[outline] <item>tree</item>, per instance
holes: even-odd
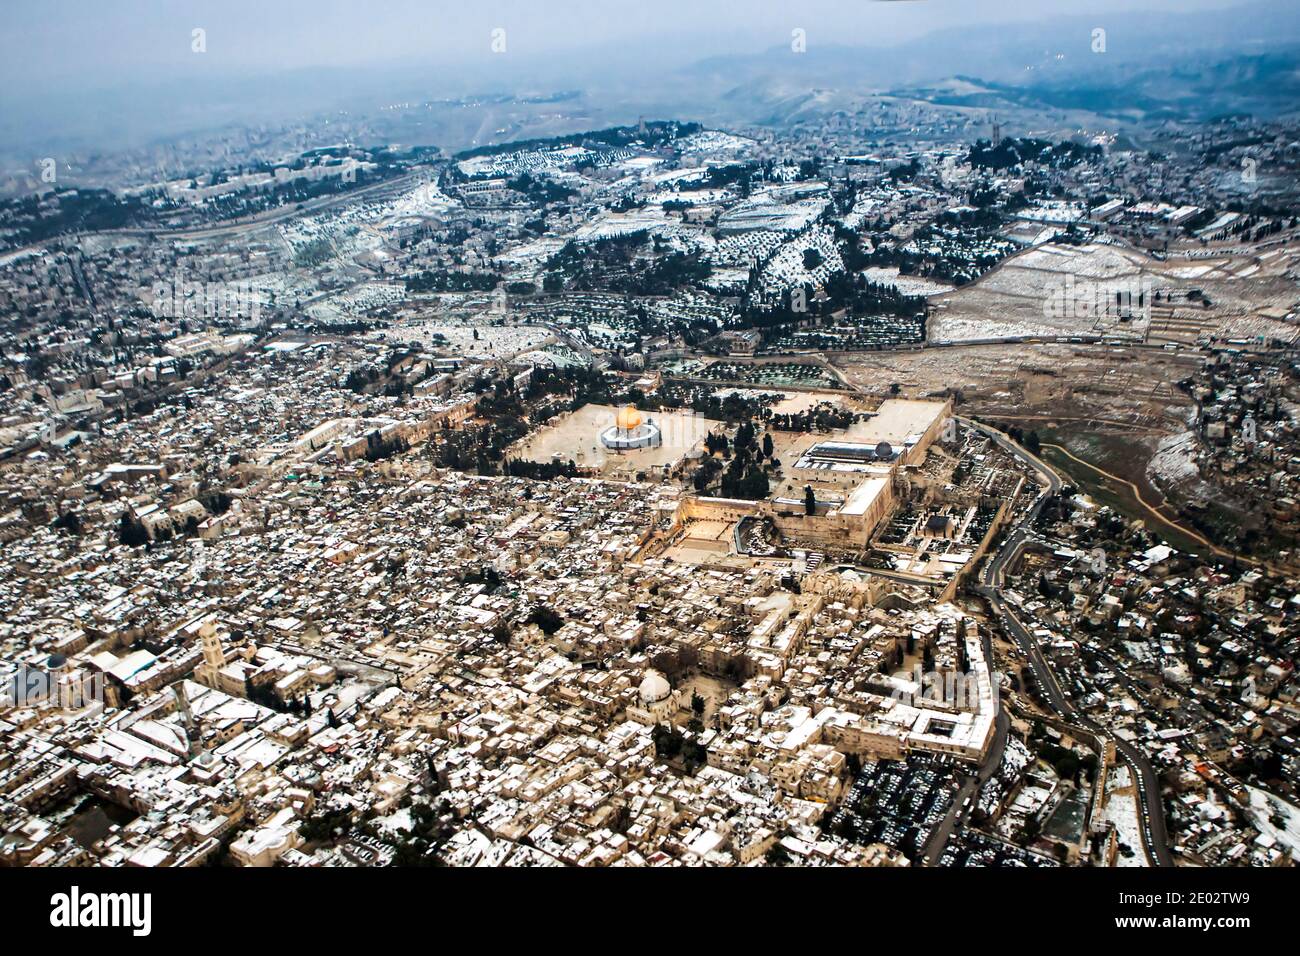
[[[549,607],[539,606],[530,613],[526,620],[526,624],[535,624],[548,636],[552,635],[563,626],[564,620],[561,615]]]
[[[331,810],[318,815],[311,816],[304,820],[299,829],[299,833],[306,842],[318,842],[332,840],[338,831],[351,829],[351,816],[349,811],[343,810]]]
[[[812,516],[816,514],[816,500],[815,493],[811,485],[806,485],[804,498],[805,504],[806,514]]]
[[[119,539],[121,543],[132,547],[146,544],[149,539],[148,534],[142,522],[131,511],[124,511],[121,516],[119,527]]]
[[[53,526],[66,531],[73,535],[81,535],[83,528],[83,522],[80,516],[74,511],[65,511],[53,522]]]
[[[691,703],[691,708],[694,714],[698,717],[702,717],[705,709],[706,703],[704,698],[697,693],[693,693]]]
[[[787,866],[791,861],[789,854],[782,843],[776,841],[769,849],[765,856],[766,862],[772,866]]]
[[[770,433],[765,433],[763,437],[762,448],[763,456],[769,459],[773,458],[774,444]]]
[[[511,630],[509,624],[503,619],[499,618],[492,627],[491,634],[494,641],[500,644],[509,645],[511,638]]]
[[[759,468],[751,465],[746,472],[739,486],[740,497],[750,500],[757,500],[766,498],[770,490],[770,482],[766,473]]]

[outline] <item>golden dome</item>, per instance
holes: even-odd
[[[633,405],[627,405],[618,411],[616,418],[616,424],[619,429],[625,431],[632,431],[642,424],[642,420],[639,412]]]

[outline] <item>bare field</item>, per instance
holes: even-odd
[[[1148,348],[1085,346],[1058,344],[999,344],[869,354],[861,359],[838,363],[849,381],[861,390],[886,397],[896,385],[902,398],[926,398],[956,391],[967,413],[1025,420],[1088,421],[1111,424],[1121,429],[1157,432],[1180,429],[1191,407],[1188,398],[1175,387],[1178,381],[1189,376],[1197,366],[1197,357]]]
[[[1177,388],[1177,382],[1191,375],[1198,363],[1195,355],[1150,348],[1049,344],[959,346],[915,352],[879,353],[842,367],[850,383],[883,396],[896,384],[904,397],[930,397],[950,388],[959,393],[956,412],[993,423],[1037,433],[1042,442],[1057,442],[1077,457],[1138,486],[1148,502],[1163,499],[1148,474],[1161,441],[1185,433],[1192,408],[1189,398]],[[1132,502],[1118,499],[1106,501],[1142,518],[1141,509],[1125,507]]]
[[[1015,255],[969,286],[929,299],[935,310],[928,332],[931,342],[957,342],[1016,336],[1106,335],[1141,341],[1190,344],[1203,337],[1250,338],[1263,335],[1293,342],[1300,336],[1300,325],[1285,320],[1300,304],[1300,248],[1285,245],[1253,256],[1195,246],[1171,251],[1166,259],[1157,259],[1133,249],[1110,245],[1059,246],[1046,244]],[[1135,294],[1141,288],[1152,301],[1145,313],[1121,315],[1112,302],[1119,289]]]

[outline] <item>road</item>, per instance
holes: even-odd
[[[1034,470],[1045,480],[1046,488],[982,571],[976,591],[986,598],[1007,634],[1016,642],[1030,663],[1040,695],[1058,715],[1111,741],[1130,768],[1138,791],[1139,822],[1147,857],[1154,865],[1173,866],[1161,799],[1158,777],[1145,755],[1136,747],[1078,711],[1064,693],[1035,639],[1020,621],[1005,600],[1001,590],[1006,569],[1015,561],[1029,539],[1029,530],[1050,496],[1058,494],[1064,482],[1054,470],[1001,432],[977,422],[958,417],[962,423],[983,433]]]
[[[937,866],[952,835],[958,824],[965,826],[976,803],[980,790],[996,771],[1001,763],[1009,731],[1010,719],[1005,707],[998,703],[995,724],[994,736],[987,753],[974,774],[967,774],[956,792],[952,805],[944,818],[928,838],[922,853],[923,864],[927,866]],[[985,628],[982,637],[985,659],[991,672],[994,659],[990,633]]]
[[[1132,482],[1079,458],[1066,448],[1058,444],[1043,443],[1043,448],[1051,448],[1076,463],[1100,475],[1109,481],[1128,488],[1137,504],[1155,520],[1178,533],[1199,543],[1210,553],[1254,566],[1260,566],[1285,577],[1292,572],[1287,568],[1226,549],[1212,543],[1204,535],[1169,518],[1158,509],[1168,504],[1152,505],[1144,499],[1140,488]]]
[[[10,250],[5,254],[42,249],[50,242],[61,238],[80,239],[86,236],[152,237],[159,240],[178,239],[198,240],[226,237],[272,225],[288,219],[307,216],[387,190],[398,191],[414,184],[427,175],[427,167],[415,167],[411,171],[389,179],[345,191],[268,209],[249,216],[212,223],[176,228],[159,227],[155,228],[127,228],[99,230],[56,237],[20,249]]]
[[[944,818],[931,833],[921,854],[924,866],[937,866],[953,833],[959,825],[965,826],[976,804],[979,791],[997,769],[1001,762],[1008,734],[1010,721],[1006,708],[999,706],[995,721],[995,734],[986,757],[981,763],[976,773],[965,775]]]

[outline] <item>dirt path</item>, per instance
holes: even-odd
[[[983,417],[993,420],[1063,422],[1067,421],[1089,424],[1101,424],[1131,430],[1138,433],[1151,435],[1164,434],[1160,428],[1124,420],[1084,415],[1036,414],[1003,414],[991,409],[980,413]]]
[[[1076,463],[1083,466],[1117,484],[1127,487],[1131,491],[1136,502],[1147,512],[1162,524],[1189,538],[1197,541],[1214,553],[1222,557],[1233,558],[1252,565],[1262,565],[1264,562],[1224,549],[1212,543],[1198,532],[1170,519],[1142,497],[1141,491],[1134,483],[1102,469],[1097,466],[1079,458],[1061,445],[1043,442],[1042,447],[1051,448]]]

